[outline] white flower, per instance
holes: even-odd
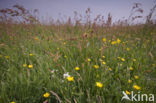
[[[56,70],[52,70],[51,73],[53,74],[55,71]]]
[[[65,74],[64,72],[63,77],[66,78],[70,76],[68,72],[66,73]]]

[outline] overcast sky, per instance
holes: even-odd
[[[47,19],[51,17],[55,19],[61,18],[61,17],[65,20],[66,18],[70,16],[73,17],[74,11],[76,11],[80,14],[84,15],[85,13],[85,11],[88,7],[91,8],[92,14],[91,13],[92,18],[99,14],[106,16],[104,17],[106,18],[109,12],[111,13],[113,17],[113,21],[117,21],[118,19],[122,19],[123,17],[128,18],[128,17],[130,14],[130,10],[131,10],[134,3],[138,2],[142,4],[142,9],[143,7],[144,12],[143,16],[147,15],[152,7],[154,6],[154,3],[156,0],[0,0],[0,8],[10,8],[15,4],[23,5],[26,9],[30,10],[37,9],[39,10],[40,17],[44,17],[44,19]],[[63,16],[65,15],[66,17]]]

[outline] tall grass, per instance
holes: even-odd
[[[6,20],[1,21],[0,28],[0,103],[7,103],[11,102],[22,103],[120,103],[123,95],[121,91],[133,91],[137,94],[139,92],[149,94],[156,94],[156,55],[156,25],[151,23],[132,25],[121,23],[112,26],[111,19],[110,13],[106,22],[102,19],[96,19],[92,24],[90,21],[88,16],[87,22],[82,25],[79,19],[76,19],[74,26],[69,19],[65,24],[60,22],[59,24],[53,23],[50,25],[45,25],[41,24],[34,18],[27,22],[18,23],[10,20],[4,21]],[[64,78],[65,74],[69,74],[73,79],[69,80],[68,76]],[[99,20],[103,21],[103,25],[95,22]],[[138,85],[141,89],[137,90],[133,85]],[[123,102],[127,103],[131,101],[124,100]],[[87,13],[91,12],[89,8],[86,12]],[[75,70],[75,67],[79,67],[79,70]],[[31,14],[27,12],[28,18]],[[102,86],[97,85],[98,81]],[[20,7],[16,5],[15,7],[20,9]],[[23,16],[22,14],[17,16]]]

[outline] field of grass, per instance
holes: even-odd
[[[0,26],[0,103],[46,103],[120,103],[123,95],[121,91],[125,91],[129,96],[130,90],[136,93],[140,90],[140,94],[156,94],[156,25],[117,26],[109,27],[88,27],[80,25],[75,26],[67,25],[52,25],[48,26],[37,24],[6,24],[1,23]],[[124,100],[122,102],[128,103],[130,101]]]

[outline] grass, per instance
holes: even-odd
[[[91,28],[80,26],[72,26],[64,25],[58,26],[54,25],[48,26],[43,25],[13,24],[0,24],[0,39],[0,103],[9,103],[13,101],[17,103],[61,103],[59,102],[66,103],[120,103],[123,95],[121,91],[133,91],[137,94],[139,90],[143,94],[156,94],[156,57],[156,30],[155,26],[149,26],[143,25],[122,27],[124,26],[118,26],[107,28],[103,27]],[[70,80],[63,76],[67,73],[73,78]],[[136,84],[142,89],[138,90],[132,87]],[[127,103],[130,101],[125,100],[121,102]],[[75,67],[79,67],[79,70],[75,70]],[[95,84],[100,82],[100,86]],[[29,68],[30,64],[34,67]],[[134,77],[138,75],[138,79]],[[131,84],[128,80],[132,80]],[[106,40],[102,41],[104,37]],[[95,67],[96,64],[99,68]]]

